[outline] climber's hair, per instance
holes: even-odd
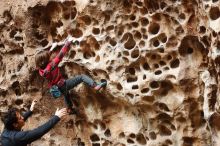
[[[6,114],[5,112],[5,114],[2,119],[2,120],[4,124],[6,129],[10,130],[14,130],[14,126],[13,125],[15,122],[16,124],[18,120],[17,115],[16,113],[20,111],[16,108],[11,108],[11,110],[10,108]]]
[[[50,59],[50,55],[49,51],[43,50],[39,52],[35,55],[35,59],[36,67],[39,67],[41,69],[45,69],[47,65],[48,64]]]

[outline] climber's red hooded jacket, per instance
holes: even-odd
[[[39,73],[40,75],[48,80],[48,86],[49,88],[54,85],[57,85],[62,86],[63,82],[64,84],[64,79],[62,75],[58,66],[58,65],[62,60],[64,56],[67,52],[69,49],[69,45],[70,47],[71,42],[67,41],[60,51],[53,60],[49,62],[45,69],[39,69]]]

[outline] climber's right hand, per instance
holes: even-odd
[[[57,47],[58,43],[56,42],[54,43],[53,43],[49,51],[51,52],[52,51]]]
[[[67,41],[69,42],[73,42],[74,38],[72,36],[68,36]]]

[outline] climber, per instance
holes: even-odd
[[[23,127],[28,117],[30,117],[34,109],[34,107],[37,101],[35,100],[34,99],[29,110],[23,115],[21,115],[18,109],[14,108],[10,108],[3,118],[2,119],[2,120],[4,124],[4,129],[2,134],[1,135],[1,140],[2,146],[26,146],[36,140],[40,138],[55,126],[60,120],[63,116],[67,115],[67,109],[65,108],[59,110],[57,109],[54,116],[48,121],[44,124],[40,126],[33,130],[23,131],[22,132],[22,127]]]
[[[99,91],[102,87],[106,86],[107,82],[103,82],[97,83],[91,79],[91,78],[86,75],[82,74],[83,75],[78,75],[75,77],[68,79],[65,80],[61,74],[58,64],[62,61],[62,59],[69,49],[72,42],[75,46],[78,42],[78,41],[73,42],[73,38],[72,37],[68,37],[65,41],[60,43],[61,45],[65,44],[64,45],[60,51],[52,61],[50,61],[50,53],[57,47],[58,43],[54,43],[50,49],[49,51],[45,50],[43,50],[37,53],[35,57],[35,61],[36,65],[39,69],[39,73],[40,75],[48,80],[48,87],[50,88],[50,92],[53,97],[56,98],[60,97],[62,93],[63,94],[65,103],[67,106],[69,115],[70,114],[78,114],[78,109],[74,108],[69,94],[69,90],[81,83],[83,82],[87,85],[93,88],[97,91]]]

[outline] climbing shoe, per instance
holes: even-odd
[[[75,108],[70,107],[66,109],[68,110],[67,111],[69,115],[75,114],[76,115],[80,114],[79,113],[79,111]]]
[[[106,81],[98,83],[97,83],[95,87],[93,88],[97,91],[99,91],[101,88],[106,87],[107,83]]]

